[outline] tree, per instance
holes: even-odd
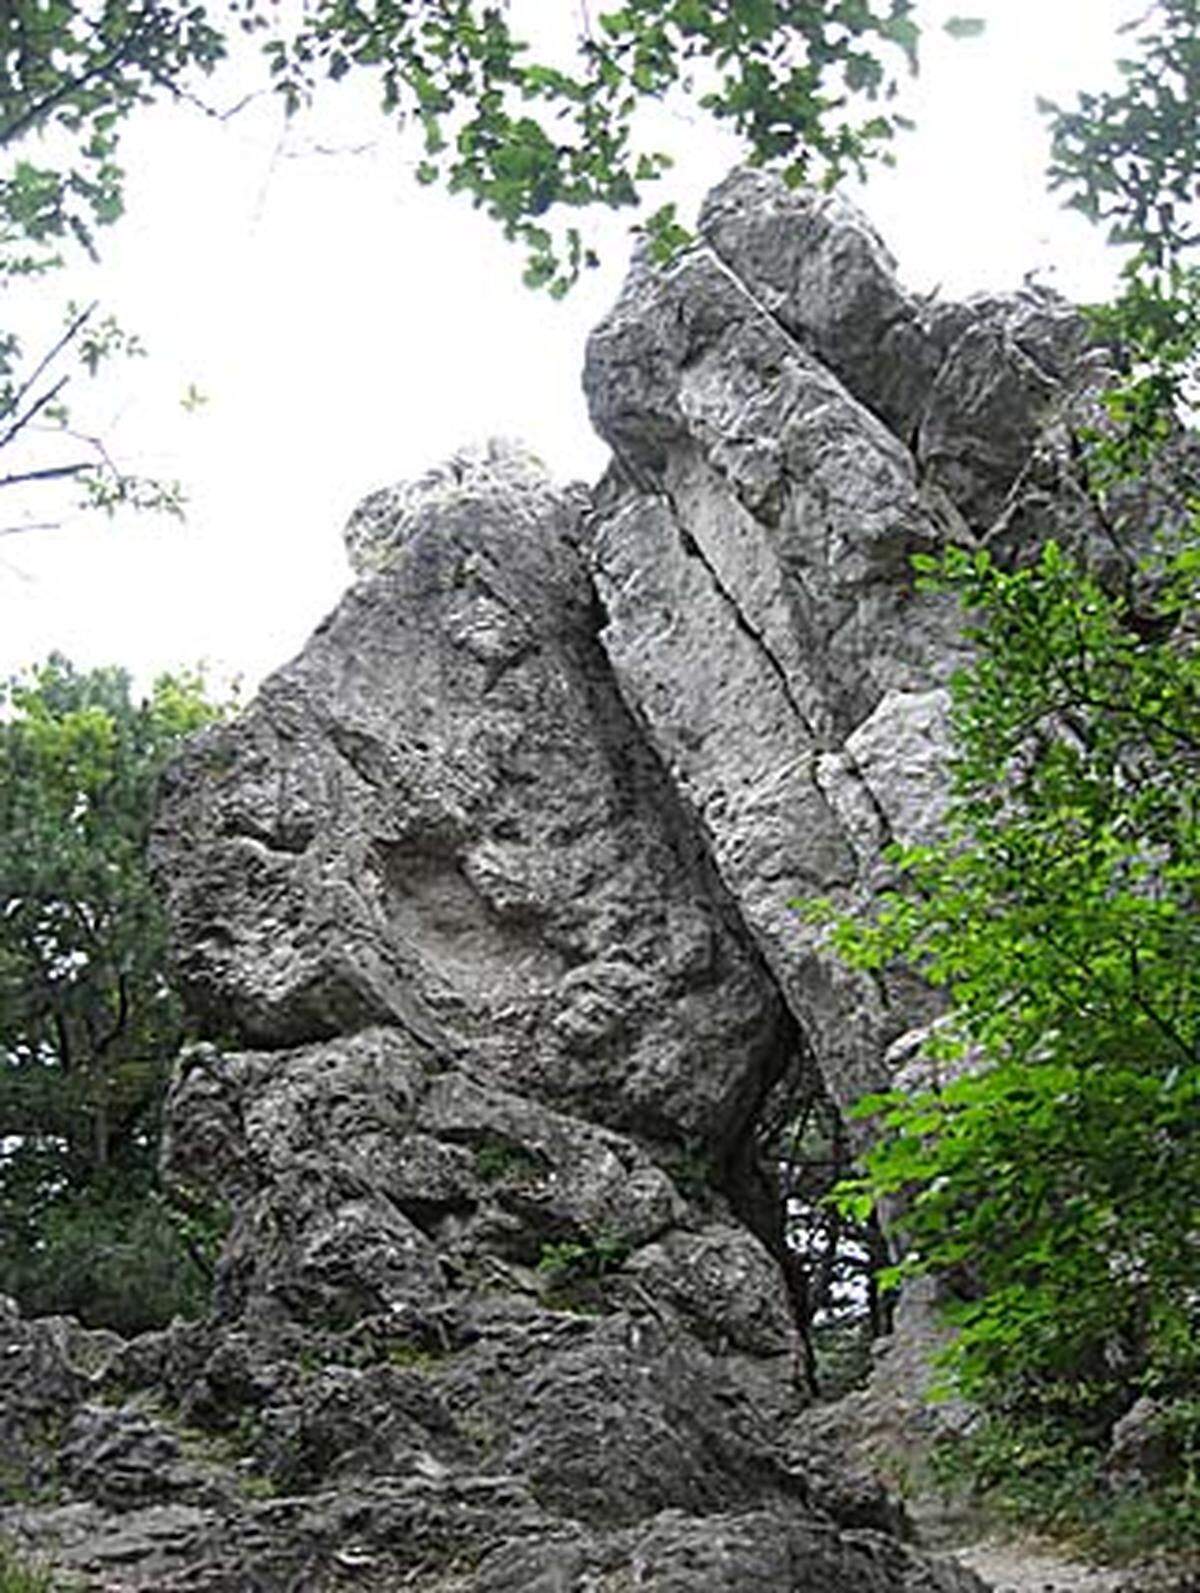
[[[532,58],[529,44],[515,35],[502,6],[447,0],[395,6],[317,0],[301,27],[288,37],[275,33],[264,46],[278,87],[293,110],[310,98],[322,76],[336,80],[356,68],[378,74],[384,113],[419,124],[426,148],[418,179],[468,194],[529,250],[526,281],[561,295],[594,258],[577,227],[552,215],[597,205],[635,207],[671,166],[669,152],[638,147],[634,120],[640,104],[680,89],[743,138],[752,161],[780,163],[787,181],[832,180],[883,152],[904,120],[893,108],[900,70],[916,67],[918,40],[913,0],[826,0],[819,4],[766,0],[734,0],[718,7],[698,0],[630,0],[590,19],[585,5],[573,61],[567,67]],[[685,237],[670,203],[650,215],[645,225],[663,254]]]
[[[44,276],[63,262],[62,247],[74,243],[96,258],[96,229],[114,222],[123,211],[122,172],[116,160],[121,123],[162,89],[176,92],[191,69],[211,70],[224,52],[224,39],[206,20],[201,6],[122,0],[11,0],[0,15],[0,147],[6,162],[0,170],[0,292],[10,291],[23,278]],[[86,503],[111,510],[122,504],[180,513],[179,486],[147,480],[120,468],[100,438],[76,431],[65,396],[80,366],[92,375],[111,356],[141,354],[140,344],[94,306],[66,306],[62,335],[30,354],[15,331],[0,331],[0,488],[77,481]],[[35,140],[66,158],[57,164],[25,158],[17,152]]]
[[[1118,447],[1093,453],[1093,479],[1101,488],[1123,471],[1145,465],[1193,402],[1200,336],[1200,270],[1191,262],[1200,238],[1195,204],[1200,190],[1200,0],[1158,0],[1125,28],[1136,48],[1117,62],[1121,81],[1116,88],[1081,93],[1072,109],[1041,100],[1052,133],[1049,185],[1068,194],[1068,203],[1098,224],[1107,224],[1110,243],[1132,250],[1123,270],[1124,287],[1112,304],[1094,309],[1096,335],[1125,356],[1125,369],[1106,399],[1117,428]]]
[[[1154,610],[1137,614],[1049,543],[1034,564],[1004,571],[984,552],[951,551],[925,579],[957,591],[970,615],[978,660],[954,679],[953,797],[945,842],[891,852],[902,882],[861,919],[833,919],[832,944],[851,965],[871,970],[899,960],[948,992],[950,1011],[925,1047],[931,1083],[916,1093],[886,1092],[859,1103],[880,1135],[857,1177],[841,1186],[843,1208],[859,1217],[887,1201],[903,1246],[885,1284],[926,1273],[940,1278],[954,1335],[943,1361],[950,1384],[989,1418],[976,1435],[974,1463],[980,1482],[1016,1491],[1024,1507],[1080,1515],[1098,1498],[1096,1529],[1145,1549],[1157,1541],[1198,1545],[1194,1463],[1200,1455],[1200,824],[1200,652],[1194,627],[1200,599],[1200,540],[1195,523],[1159,571]],[[1107,1488],[1090,1489],[1115,1422],[1144,1394],[1153,1398],[1169,1462],[1147,1517],[1140,1500],[1130,1528]]]
[[[10,681],[0,697],[0,1112],[0,1291],[14,1293],[30,1310],[69,1309],[87,1321],[139,1327],[163,1305],[140,1296],[186,1281],[182,1249],[153,1205],[159,1109],[167,1070],[186,1032],[180,1002],[164,977],[165,939],[162,912],[148,879],[145,851],[156,773],[180,738],[217,715],[196,677],[162,677],[144,702],[133,701],[128,676],[112,668],[81,674],[54,656],[28,679]]]
[[[931,1083],[913,1096],[889,1091],[860,1103],[880,1136],[840,1199],[857,1216],[888,1202],[903,1248],[887,1282],[925,1273],[940,1278],[955,1335],[943,1360],[948,1382],[982,1413],[965,1458],[978,1479],[1043,1514],[1064,1515],[1123,1548],[1199,1542],[1196,1478],[1200,1451],[1200,749],[1200,507],[1192,480],[1177,481],[1189,512],[1137,583],[1157,596],[1134,607],[1049,543],[1000,568],[985,551],[951,549],[940,564],[917,559],[924,581],[961,597],[977,658],[953,680],[953,793],[945,842],[891,851],[901,883],[860,919],[839,918],[817,903],[804,910],[830,923],[832,944],[850,964],[869,970],[899,960],[946,990],[950,1011],[924,1046]],[[1104,398],[1109,420],[1077,438],[1087,483],[1115,531],[1124,530],[1113,487],[1152,465],[1189,416],[1200,344],[1200,273],[1190,262],[1200,155],[1195,92],[1200,79],[1198,0],[1160,0],[1132,28],[1139,51],[1121,62],[1118,89],[1082,96],[1073,111],[1046,104],[1053,131],[1051,180],[1131,253],[1118,299],[1090,311],[1095,332],[1121,360],[1120,376]],[[1101,1467],[1114,1424],[1141,1395],[1151,1395],[1166,1471],[1144,1497],[1117,1498]]]
[[[906,1253],[892,1277],[934,1271],[957,1283],[951,1363],[960,1389],[981,1400],[1093,1411],[1102,1429],[1142,1391],[1181,1393],[1200,1371],[1200,651],[1183,623],[1200,598],[1200,548],[1191,546],[1168,561],[1152,627],[1049,543],[1034,566],[1005,572],[984,553],[951,552],[936,574],[973,613],[978,662],[955,679],[953,794],[946,842],[892,852],[904,886],[884,896],[865,922],[839,922],[834,943],[854,965],[873,969],[899,958],[950,993],[951,1011],[927,1048],[936,1081],[913,1097],[896,1092],[867,1099],[861,1110],[880,1116],[884,1133],[849,1192],[852,1204],[905,1194]]]
[[[202,77],[216,73],[243,35],[261,44],[263,90],[272,86],[295,113],[321,88],[352,73],[378,81],[382,114],[400,125],[414,124],[424,143],[417,178],[467,195],[526,249],[525,281],[561,297],[596,256],[570,215],[591,206],[637,207],[672,165],[669,152],[642,145],[636,135],[639,106],[679,92],[740,135],[752,162],[779,164],[788,182],[832,181],[880,156],[906,121],[894,105],[901,74],[916,70],[919,33],[911,0],[618,0],[593,16],[581,0],[575,48],[541,55],[513,29],[507,0],[306,0],[300,7],[280,8],[276,0],[230,0],[228,22],[215,21],[200,0],[12,0],[0,18],[0,146],[12,163],[0,173],[0,282],[53,269],[71,242],[95,254],[97,231],[123,212],[120,134],[138,109],[166,95],[219,115],[196,91]],[[0,468],[0,487],[79,483],[86,502],[110,510],[124,504],[180,513],[179,485],[147,480],[122,468],[99,437],[74,430],[64,399],[76,354],[91,373],[111,354],[140,352],[115,323],[71,306],[62,338],[31,354],[14,333],[0,331],[0,451],[14,462]],[[688,238],[670,201],[651,212],[644,226],[662,258]],[[18,155],[36,135],[53,158],[35,161]],[[969,34],[978,24],[953,18],[949,31]]]
[[[418,176],[467,193],[532,250],[534,279],[562,289],[587,258],[578,232],[567,228],[561,259],[543,220],[553,207],[631,206],[671,163],[668,153],[636,148],[632,126],[639,103],[681,88],[744,137],[753,160],[784,162],[788,179],[831,178],[880,151],[904,122],[891,108],[898,67],[915,67],[918,39],[913,0],[733,0],[719,7],[692,0],[634,0],[591,18],[583,5],[574,58],[566,67],[533,58],[530,45],[512,30],[506,5],[466,0],[311,0],[289,26],[267,0],[236,0],[231,9],[242,32],[260,36],[270,78],[292,111],[300,109],[323,79],[337,81],[353,70],[378,77],[383,114],[420,126],[427,154]],[[92,249],[95,227],[113,221],[122,209],[122,174],[116,160],[121,126],[134,110],[162,93],[191,97],[196,71],[211,73],[229,52],[231,37],[189,0],[17,0],[0,26],[0,57],[6,78],[0,148],[52,127],[76,143],[75,157],[64,169],[19,162],[0,188],[6,271],[44,270],[47,246],[70,235]],[[851,109],[860,100],[874,102],[859,122]]]

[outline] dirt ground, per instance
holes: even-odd
[[[1070,1561],[1055,1553],[1050,1546],[1029,1540],[991,1539],[953,1551],[953,1557],[976,1572],[999,1593],[1115,1593],[1123,1580],[1120,1572]]]

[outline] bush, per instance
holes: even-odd
[[[1003,1518],[1070,1541],[1081,1551],[1102,1560],[1118,1561],[1143,1558],[1149,1548],[1174,1554],[1200,1551],[1200,1402],[1183,1399],[1164,1408],[1161,1419],[1171,1443],[1168,1461],[1153,1475],[1115,1483],[1106,1470],[1106,1448],[1064,1418],[1015,1417],[993,1414],[982,1417],[966,1436],[946,1439],[938,1446],[933,1463],[935,1478],[948,1496],[965,1493]]]
[[[151,1197],[135,1200],[111,1197],[97,1201],[81,1197],[51,1207],[44,1217],[41,1234],[32,1245],[17,1247],[0,1243],[0,1291],[14,1296],[27,1316],[70,1314],[90,1328],[107,1328],[128,1336],[167,1325],[175,1316],[193,1317],[202,1313],[208,1305],[210,1275],[190,1251],[169,1211]]]

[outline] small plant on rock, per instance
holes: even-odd
[[[615,1234],[603,1233],[593,1240],[585,1242],[567,1241],[543,1245],[537,1270],[554,1283],[562,1283],[584,1279],[598,1279],[621,1265],[629,1253],[630,1246]]]
[[[36,1565],[23,1555],[12,1542],[0,1536],[0,1593],[52,1593],[53,1583],[50,1572]]]

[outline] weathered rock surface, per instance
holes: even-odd
[[[945,793],[946,679],[963,655],[954,607],[913,587],[911,554],[1010,535],[1038,481],[1040,505],[1077,502],[1060,410],[1084,402],[1098,378],[1076,314],[1044,291],[946,306],[919,300],[897,284],[891,259],[865,219],[839,199],[791,192],[769,174],[739,170],[713,192],[701,213],[702,243],[664,271],[636,262],[618,304],[590,339],[584,380],[594,422],[616,456],[589,527],[588,549],[605,616],[601,640],[624,698],[685,800],[835,1099],[843,1105],[884,1080],[888,1044],[935,1015],[925,991],[851,976],[823,955],[820,934],[791,911],[792,899],[824,895],[844,904],[880,886],[879,850],[891,840],[936,836]],[[1097,532],[1080,509],[1076,539]]]
[[[948,674],[961,654],[955,613],[912,586],[909,555],[957,540],[1010,542],[1048,504],[1082,540],[1100,535],[1071,486],[1058,407],[1085,401],[1093,376],[1076,318],[1048,294],[940,306],[907,295],[868,223],[839,202],[792,194],[763,174],[736,173],[708,200],[700,244],[663,272],[636,263],[618,304],[590,342],[585,387],[615,464],[594,495],[553,486],[526,452],[494,445],[365,501],[346,532],[358,584],[239,719],[198,736],[165,776],[155,853],[174,928],[177,977],[208,1039],[181,1058],[168,1106],[165,1173],[185,1199],[219,1201],[231,1214],[209,1318],[126,1343],[60,1322],[0,1321],[0,1524],[96,1590],[464,1589],[777,1589],[800,1593],[967,1593],[975,1578],[902,1542],[904,1513],[801,1417],[786,1218],[757,1130],[770,1095],[813,1066],[840,1104],[883,1079],[898,1037],[937,1015],[929,994],[895,980],[869,984],[838,968],[788,902],[815,893],[849,902],[879,886],[887,841],[936,834],[943,809]]]
[[[580,515],[571,494],[528,490],[527,462],[518,455],[511,491],[505,458],[469,473],[458,508],[442,481],[430,487],[437,513],[406,497],[411,533],[386,571],[355,586],[295,662],[272,677],[244,716],[199,738],[164,785],[164,870],[185,993],[214,1026],[266,1047],[295,1045],[383,1023],[403,1029],[418,1053],[443,1066],[458,1060],[476,1078],[579,1111],[594,1120],[707,1144],[736,1136],[787,1040],[787,1019],[684,810],[620,700],[595,635],[601,618],[577,541]]]

